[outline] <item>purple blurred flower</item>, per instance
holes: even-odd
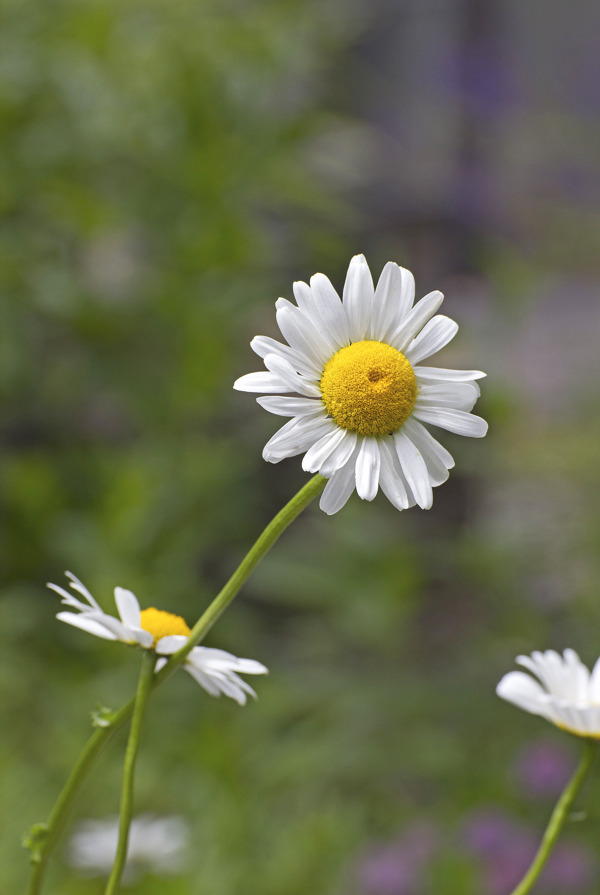
[[[438,838],[434,829],[428,824],[418,823],[411,827],[394,841],[374,848],[363,857],[358,867],[356,876],[360,887],[361,895],[416,895],[422,882],[423,869],[436,847]]]
[[[573,763],[570,752],[558,744],[546,739],[537,739],[526,745],[518,755],[513,770],[515,778],[520,787],[529,796],[548,796],[557,797],[565,785],[573,770]]]
[[[463,830],[463,841],[468,852],[478,858],[481,866],[484,895],[505,895],[515,887],[528,868],[541,840],[542,830],[536,832],[530,827],[523,825],[499,809],[491,808],[474,812],[467,820]],[[588,885],[594,874],[596,862],[590,852],[583,846],[563,842],[556,847],[541,878],[545,892],[557,895],[567,895]]]

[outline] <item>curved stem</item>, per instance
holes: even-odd
[[[171,657],[161,672],[155,675],[152,686],[156,686],[168,677],[184,659],[191,648],[198,643],[235,597],[253,570],[283,532],[323,489],[327,480],[316,474],[284,507],[266,527],[221,591],[203,614],[192,630],[187,646]],[[56,803],[46,824],[38,826],[27,845],[32,851],[31,861],[32,867],[27,895],[39,895],[51,853],[66,820],[71,804],[89,769],[114,732],[127,722],[134,710],[135,700],[131,700],[101,726],[97,728],[87,742]]]
[[[126,863],[129,837],[133,806],[133,794],[135,767],[140,744],[143,721],[148,700],[152,689],[153,675],[156,658],[154,652],[149,650],[144,652],[133,713],[129,737],[125,754],[119,823],[119,838],[114,862],[104,895],[114,895],[118,890],[122,874]]]
[[[568,817],[571,808],[595,759],[598,743],[588,738],[584,742],[584,749],[580,763],[575,772],[563,791],[554,809],[538,850],[526,874],[510,895],[527,895],[539,877],[546,863]]]

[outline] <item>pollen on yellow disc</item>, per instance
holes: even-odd
[[[364,436],[380,436],[390,434],[398,429],[409,417],[417,398],[417,385],[413,368],[405,356],[392,346],[377,341],[363,340],[342,348],[326,363],[320,385],[324,404],[328,414],[339,426]]]
[[[153,635],[155,646],[162,637],[173,635],[179,635],[188,636],[191,630],[182,617],[171,613],[153,608],[149,608],[141,611],[141,627]]]

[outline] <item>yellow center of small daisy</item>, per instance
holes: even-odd
[[[159,610],[155,608],[149,608],[141,611],[141,627],[145,630],[153,635],[155,647],[161,638],[172,635],[178,635],[189,636],[190,629],[182,617],[166,611]]]
[[[390,434],[398,429],[410,416],[417,397],[417,385],[413,368],[405,356],[392,346],[377,341],[363,340],[342,348],[326,363],[320,383],[323,401],[328,414],[339,426],[364,436],[380,436]]]

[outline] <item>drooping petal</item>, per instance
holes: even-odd
[[[356,462],[355,475],[357,493],[361,499],[372,501],[377,494],[381,464],[381,457],[377,438],[370,436],[363,437]]]
[[[87,614],[76,615],[69,612],[61,612],[56,615],[57,619],[106,640],[116,640],[118,639],[114,633],[97,620],[89,618]]]
[[[421,453],[405,432],[404,427],[394,434],[395,447],[403,473],[418,505],[424,509],[429,509],[433,501],[432,485],[425,461]]]
[[[365,257],[360,254],[351,259],[346,278],[343,293],[343,304],[349,325],[349,333],[351,341],[360,341],[364,339],[370,324],[374,292],[373,281]]]
[[[287,458],[304,452],[316,441],[323,436],[331,432],[334,424],[324,416],[324,412],[312,417],[295,418],[287,423],[268,441],[263,450],[263,458],[269,462],[275,463]]]
[[[393,438],[390,436],[379,439],[379,445],[381,460],[379,483],[382,491],[393,506],[400,510],[406,509],[415,502],[409,498],[404,478],[396,452]]]
[[[345,504],[353,492],[355,485],[355,466],[358,447],[356,447],[351,456],[345,465],[335,471],[326,485],[320,500],[320,507],[326,514],[331,515],[339,511]]]
[[[487,422],[476,415],[459,410],[448,408],[421,408],[413,411],[414,417],[422,422],[431,424],[457,434],[469,437],[482,437],[486,434],[488,427]]]
[[[323,436],[309,448],[302,461],[302,467],[305,471],[312,472],[318,472],[323,464],[345,438],[346,431],[334,426],[334,430]]]
[[[420,452],[425,461],[432,486],[436,487],[446,481],[449,475],[449,471],[454,465],[453,457],[419,422],[411,418],[404,423],[403,428],[405,433]]]
[[[437,315],[427,323],[407,348],[404,353],[407,358],[413,365],[439,351],[454,338],[458,329],[458,323],[443,315]]]

